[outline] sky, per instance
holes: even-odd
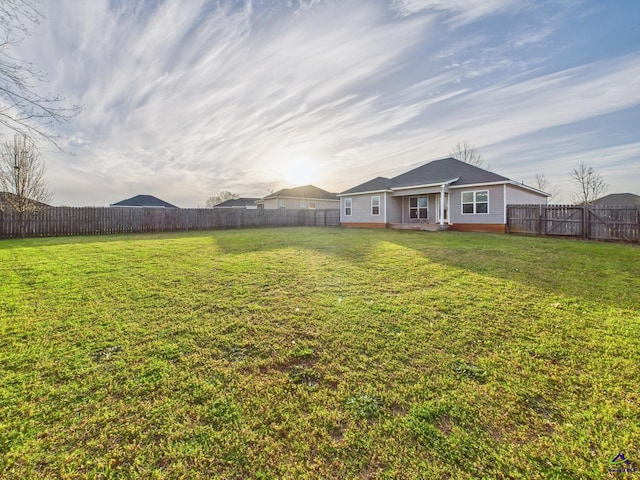
[[[457,142],[469,142],[480,152],[491,171],[533,186],[535,174],[544,174],[558,193],[551,202],[570,202],[571,172],[582,161],[599,173],[608,184],[607,193],[626,192],[640,194],[640,3],[636,0],[245,0],[55,0],[39,4],[45,19],[32,27],[14,55],[34,64],[47,78],[36,87],[45,94],[59,94],[84,108],[76,118],[53,129],[64,152],[40,143],[54,205],[105,206],[138,194],[150,194],[183,208],[204,206],[207,198],[225,190],[247,197],[261,197],[274,190],[310,184],[338,193],[377,176],[391,177],[429,161],[447,157]]]

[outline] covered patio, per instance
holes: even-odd
[[[434,231],[447,229],[450,223],[449,218],[450,207],[449,202],[449,184],[458,179],[452,179],[447,182],[416,187],[396,188],[391,195],[391,201],[396,202],[400,212],[399,218],[401,222],[391,223],[389,227],[399,229],[426,230]]]

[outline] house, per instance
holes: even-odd
[[[298,187],[289,189],[283,189],[259,199],[256,203],[258,208],[271,209],[336,209],[340,208],[340,201],[336,194],[311,185]]]
[[[13,193],[9,192],[0,192],[0,210],[4,208],[23,209],[23,211],[28,210],[36,210],[45,208],[49,208],[52,206],[45,203],[39,201],[28,199],[24,199]]]
[[[613,194],[609,194],[594,201],[592,205],[600,205],[613,206],[622,205],[629,206],[633,205],[640,206],[640,196],[635,194],[627,193],[617,193]]]
[[[135,196],[110,205],[110,207],[124,207],[147,208],[180,208],[156,197],[151,195],[137,195]]]
[[[388,227],[430,230],[443,229],[474,231],[505,232],[506,220],[506,205],[511,204],[546,204],[549,194],[497,174],[452,158],[446,158],[430,162],[392,178],[378,177],[338,194],[341,204],[341,224],[346,227]]]
[[[222,208],[225,209],[231,208],[232,209],[257,209],[256,201],[261,200],[258,198],[245,198],[241,197],[236,199],[229,199],[213,206],[213,208],[218,209]]]

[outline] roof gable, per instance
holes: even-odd
[[[455,186],[472,184],[509,181],[509,179],[505,177],[461,161],[454,158],[444,158],[446,159],[436,160],[423,165],[397,176],[391,179],[392,183],[392,188],[397,188],[421,185],[443,183],[450,183]]]
[[[287,189],[283,189],[263,197],[262,200],[273,198],[298,198],[305,199],[328,200],[338,200],[337,195],[312,185],[308,185],[299,187]]]
[[[596,200],[592,203],[599,205],[640,205],[640,196],[635,194],[627,193],[616,193],[607,195]]]
[[[241,197],[236,199],[229,199],[215,205],[214,204],[214,208],[219,207],[239,207],[254,206],[255,208],[255,202],[260,198],[253,198]]]
[[[125,207],[155,207],[174,208],[178,208],[178,207],[156,197],[151,195],[137,195],[135,196],[110,205],[112,206]]]
[[[0,207],[4,205],[8,206],[21,204],[22,200],[16,194],[9,192],[0,192]],[[50,207],[51,205],[38,201],[29,199],[25,199],[25,204],[27,204],[32,208],[39,208]]]
[[[508,178],[450,157],[429,162],[390,179],[378,177],[345,191],[340,195],[378,191],[391,190],[428,185],[447,184],[454,186],[502,182],[512,182]]]
[[[390,190],[392,186],[392,180],[384,177],[376,177],[376,178],[354,187],[341,193],[341,195],[353,193],[372,192]]]

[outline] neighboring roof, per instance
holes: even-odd
[[[216,204],[213,208],[225,208],[242,207],[246,207],[250,206],[254,207],[256,206],[255,202],[261,199],[255,198],[242,197],[235,199],[229,199],[220,203]]]
[[[373,179],[350,189],[341,194],[346,194],[358,192],[362,192],[390,190],[392,187],[392,180],[384,177],[377,177]]]
[[[373,191],[392,190],[415,186],[446,184],[453,186],[458,186],[507,182],[516,183],[506,177],[494,173],[450,157],[443,159],[432,161],[390,179],[379,177],[347,190],[339,195]]]
[[[13,204],[17,203],[18,196],[16,194],[8,192],[0,192],[0,207],[4,205],[8,205],[9,206]],[[52,206],[45,203],[33,200],[28,200],[32,205],[39,208],[46,207]]]
[[[174,208],[178,208],[178,207],[156,197],[151,195],[137,195],[135,196],[121,201],[110,205],[110,206],[125,207],[157,207]]]
[[[640,205],[640,196],[635,194],[627,193],[613,193],[600,198],[594,201],[593,204],[600,205]]]
[[[327,200],[338,200],[337,195],[312,185],[303,186],[289,189],[283,189],[259,199],[262,201],[273,198],[297,198],[304,199]]]

